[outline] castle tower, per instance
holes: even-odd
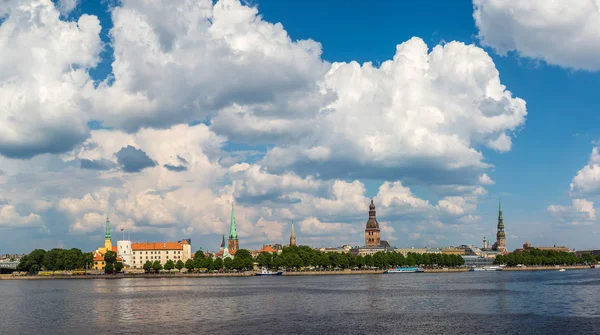
[[[485,235],[483,239],[483,244],[482,248],[485,249],[487,248],[487,241]]]
[[[296,239],[295,235],[294,226],[292,222],[291,228],[291,232],[290,241],[289,245],[293,247],[297,246],[296,245]]]
[[[365,234],[365,245],[368,247],[376,247],[380,246],[380,230],[379,225],[376,219],[376,213],[375,206],[371,198],[371,203],[369,207],[369,218],[366,225]]]
[[[500,199],[499,206],[498,222],[497,229],[497,240],[495,244],[496,248],[495,247],[495,251],[506,252],[506,239],[504,229],[503,217],[502,210],[501,201]]]
[[[228,250],[231,254],[235,254],[235,253],[239,248],[239,242],[236,229],[236,224],[234,210],[234,206],[232,203],[232,208],[230,226],[230,233],[228,243]]]
[[[105,236],[105,240],[104,244],[105,252],[110,251],[112,251],[112,242],[111,238],[110,223],[108,215],[106,219]]]

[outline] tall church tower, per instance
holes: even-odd
[[[365,234],[365,245],[368,247],[380,247],[380,230],[379,225],[376,219],[376,213],[375,206],[371,198],[371,203],[369,207],[369,218],[366,225]]]
[[[230,224],[230,231],[228,243],[228,249],[231,254],[235,254],[235,253],[239,248],[239,242],[236,229],[236,224],[234,210],[234,206],[232,203],[232,208]]]
[[[500,199],[499,206],[498,222],[497,229],[497,240],[495,244],[495,250],[498,251],[502,252],[506,252],[506,238],[504,230],[503,216],[502,211],[501,201]]]
[[[291,232],[290,241],[289,245],[293,247],[297,246],[296,245],[296,238],[294,228],[294,226],[292,222],[291,228]]]
[[[110,251],[112,251],[112,242],[111,238],[110,223],[108,215],[106,219],[105,236],[105,240],[104,244],[105,252]]]
[[[224,233],[222,237],[222,242],[220,246],[220,252],[222,255],[225,247],[225,242]]]

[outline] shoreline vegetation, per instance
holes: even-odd
[[[14,276],[10,274],[4,275],[0,275],[0,280],[46,280],[69,279],[104,279],[109,280],[114,279],[137,278],[205,278],[230,277],[254,277],[257,271],[243,271],[245,272],[217,273],[187,273],[153,274],[149,273],[108,275],[66,275],[44,276],[32,275],[18,276]],[[331,271],[332,270],[323,271],[292,271],[284,272],[282,276],[309,276],[332,275],[371,275],[384,274],[384,270],[347,270]],[[558,271],[559,269],[572,270],[593,270],[589,265],[574,265],[572,266],[534,266],[512,267],[504,267],[502,271]],[[456,268],[432,268],[424,269],[424,273],[432,273],[436,274],[468,272],[470,268],[464,267],[458,267]],[[405,274],[410,276],[411,274]]]
[[[202,251],[196,252],[192,258],[176,263],[170,259],[164,266],[159,262],[148,260],[141,269],[123,269],[123,264],[117,261],[116,254],[109,261],[105,255],[106,269],[93,270],[90,253],[84,253],[77,249],[54,249],[47,251],[38,248],[22,258],[16,269],[17,272],[0,278],[103,278],[107,279],[141,277],[146,278],[189,277],[234,277],[253,276],[258,268],[277,269],[285,269],[284,276],[315,275],[382,274],[385,269],[421,266],[426,273],[466,272],[471,268],[465,265],[465,260],[460,255],[450,254],[430,254],[387,252],[378,252],[372,255],[361,256],[348,253],[325,253],[307,246],[284,247],[280,253],[263,252],[255,256],[247,249],[237,250],[234,257],[216,258]],[[527,249],[496,257],[494,264],[503,266],[506,271],[524,271],[570,269],[582,269],[589,268],[591,264],[598,264],[599,259],[591,255],[579,257],[572,253]]]

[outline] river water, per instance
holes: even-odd
[[[110,280],[0,280],[0,334],[90,334],[121,333],[144,334],[154,333],[239,334],[549,334],[600,334],[600,270],[579,271],[501,272],[481,272],[438,274],[422,274],[274,277],[216,278],[145,278]]]

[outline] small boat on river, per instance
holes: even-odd
[[[386,274],[405,273],[415,273],[424,272],[424,270],[423,268],[415,267],[398,267],[400,268],[386,270],[384,273]]]
[[[557,270],[560,272],[565,272],[565,269],[559,269],[561,270]]]
[[[254,275],[259,276],[278,276],[283,275],[283,272],[281,271],[274,272],[264,267]]]
[[[503,270],[502,267],[498,266],[486,266],[478,267],[472,266],[474,267],[471,267],[470,271],[501,271]]]

